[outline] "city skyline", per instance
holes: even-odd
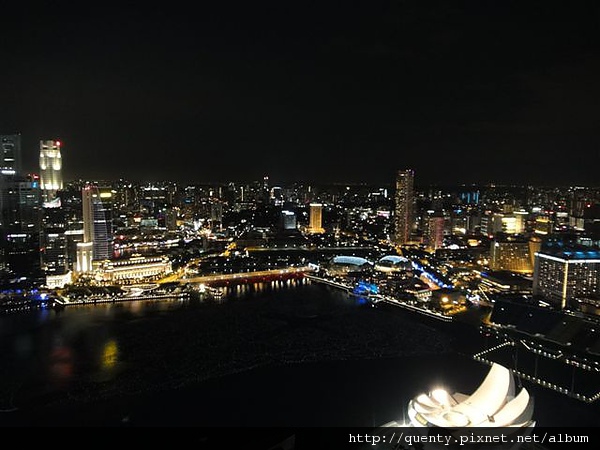
[[[0,134],[22,134],[23,171],[37,171],[37,143],[44,138],[63,142],[63,180],[127,178],[189,182],[232,179],[251,180],[275,173],[284,181],[380,182],[393,180],[396,167],[412,167],[419,175],[418,183],[523,183],[592,184],[600,139],[594,111],[600,94],[595,84],[600,71],[596,5],[517,3],[447,5],[444,1],[425,5],[409,3],[363,7],[323,5],[282,6],[204,6],[200,15],[165,7],[138,11],[125,5],[91,12],[52,5],[28,12],[22,5],[11,5],[7,13],[10,18],[1,31],[11,69],[2,73],[0,95]]]

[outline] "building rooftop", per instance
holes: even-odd
[[[600,261],[600,249],[595,249],[584,246],[579,246],[572,245],[568,246],[547,246],[541,249],[539,253],[569,260],[586,260],[595,259]]]

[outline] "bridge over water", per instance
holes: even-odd
[[[258,271],[228,274],[222,274],[208,275],[185,278],[181,278],[174,280],[181,284],[190,283],[200,283],[208,285],[239,284],[266,281],[270,281],[278,279],[286,279],[303,277],[306,273],[310,273],[314,271],[313,267],[303,266],[301,267],[293,267],[281,269],[277,269]]]

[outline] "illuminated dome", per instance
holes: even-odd
[[[439,427],[450,429],[469,427],[533,427],[536,423],[532,420],[533,410],[533,399],[524,387],[515,395],[515,386],[512,372],[504,366],[494,363],[481,385],[470,395],[458,393],[450,394],[442,389],[435,389],[427,395],[421,394],[410,401],[408,407],[408,414],[411,426],[418,427]]]
[[[366,259],[361,257],[341,255],[339,255],[332,258],[329,265],[328,270],[330,274],[341,274],[361,270],[368,267],[372,267],[372,263]]]
[[[388,255],[379,259],[375,265],[375,269],[379,271],[386,272],[391,272],[408,270],[412,268],[410,261],[406,258],[401,256],[395,255]]]

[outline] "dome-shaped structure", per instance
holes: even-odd
[[[401,256],[395,255],[386,255],[378,260],[375,264],[374,269],[383,272],[393,272],[409,270],[413,267],[410,262],[407,258]]]
[[[342,255],[337,256],[333,257],[328,265],[328,272],[333,275],[338,274],[342,275],[350,272],[359,271],[371,267],[372,263],[368,260],[362,257]]]

